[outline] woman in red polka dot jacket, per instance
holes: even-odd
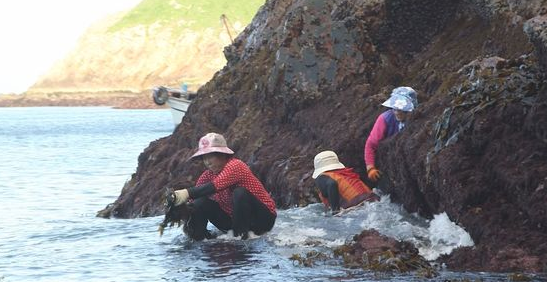
[[[207,228],[208,220],[219,229],[224,232],[231,229],[235,237],[248,238],[249,230],[259,235],[269,231],[273,228],[277,214],[275,203],[262,184],[245,163],[233,156],[234,152],[227,146],[225,138],[221,135],[216,133],[208,133],[200,139],[198,151],[191,158],[201,158],[207,169],[201,174],[194,187],[174,191],[169,196],[176,206],[184,203],[193,198],[193,209],[191,217],[185,228],[188,236],[195,240],[201,240],[212,237]]]

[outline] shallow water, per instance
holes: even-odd
[[[0,281],[249,281],[322,281],[327,280],[350,281],[422,281],[413,275],[377,275],[373,273],[344,269],[334,260],[327,261],[313,268],[298,267],[288,258],[293,254],[303,254],[312,250],[330,252],[324,246],[340,245],[365,228],[374,228],[385,234],[413,242],[424,256],[433,258],[460,245],[473,244],[466,232],[448,220],[447,215],[438,215],[432,222],[405,212],[385,195],[381,202],[366,205],[339,217],[325,217],[320,204],[281,211],[273,231],[263,236],[245,241],[235,239],[229,235],[221,235],[218,239],[195,243],[188,241],[178,228],[167,229],[162,238],[156,230],[163,217],[128,219],[104,219],[95,217],[96,212],[117,198],[124,183],[136,169],[138,156],[150,142],[170,134],[174,128],[168,110],[116,110],[108,108],[0,108]],[[437,280],[462,279],[489,281],[505,281],[508,275],[488,273],[456,273],[443,271]]]

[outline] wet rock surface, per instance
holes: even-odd
[[[334,249],[332,254],[319,251],[311,251],[304,254],[294,254],[289,258],[297,265],[305,267],[315,267],[327,262],[334,260],[341,263],[348,268],[358,268],[379,273],[400,273],[415,272],[420,276],[426,278],[431,278],[435,277],[439,274],[434,267],[423,257],[419,255],[419,251],[411,243],[399,241],[382,235],[377,230],[366,230],[354,236],[352,241]]]
[[[540,63],[544,70],[547,68],[547,18],[546,14],[541,16],[537,16],[525,22],[524,27],[525,33],[529,36],[530,40],[534,45],[540,58]],[[547,13],[547,8],[545,8],[544,12]]]
[[[419,91],[420,106],[403,132],[381,144],[378,156],[380,169],[386,174],[390,184],[384,189],[408,210],[428,217],[444,211],[471,234],[476,247],[459,249],[442,259],[452,269],[500,271],[545,271],[547,258],[547,191],[547,95],[544,81],[545,59],[545,27],[538,18],[545,12],[546,1],[444,1],[446,5],[436,5],[434,1],[395,1],[280,0],[266,2],[250,25],[225,52],[228,62],[198,93],[198,97],[172,135],[155,141],[140,155],[137,171],[125,185],[119,198],[102,212],[102,216],[131,217],[163,214],[162,197],[163,187],[187,187],[192,185],[204,167],[198,162],[188,161],[202,135],[212,131],[224,134],[237,157],[248,163],[257,176],[263,181],[281,209],[317,201],[311,177],[314,155],[325,149],[335,150],[345,166],[354,167],[364,178],[363,146],[378,114],[385,110],[380,105],[388,96],[392,88],[401,85],[411,86]]]
[[[431,278],[437,275],[436,271],[423,257],[419,255],[418,251],[410,242],[403,242],[381,235],[376,230],[366,230],[354,237],[352,242],[339,247],[334,250],[335,255],[342,258],[345,266],[351,268],[362,268],[368,270],[379,272],[398,272],[402,273],[412,271],[416,271],[425,277]]]

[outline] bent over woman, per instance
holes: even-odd
[[[341,208],[346,209],[366,201],[372,202],[380,199],[360,178],[358,174],[354,172],[352,168],[347,168],[340,162],[336,153],[332,151],[322,151],[314,157],[314,171],[311,177],[315,180],[315,184],[319,191],[319,196],[325,207],[331,209],[332,214],[337,214]]]

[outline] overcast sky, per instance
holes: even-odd
[[[127,10],[137,5],[141,0],[0,0],[0,93],[20,93],[25,91],[58,60],[62,59],[76,44],[77,40],[88,27],[93,23],[108,15],[121,11]]]

